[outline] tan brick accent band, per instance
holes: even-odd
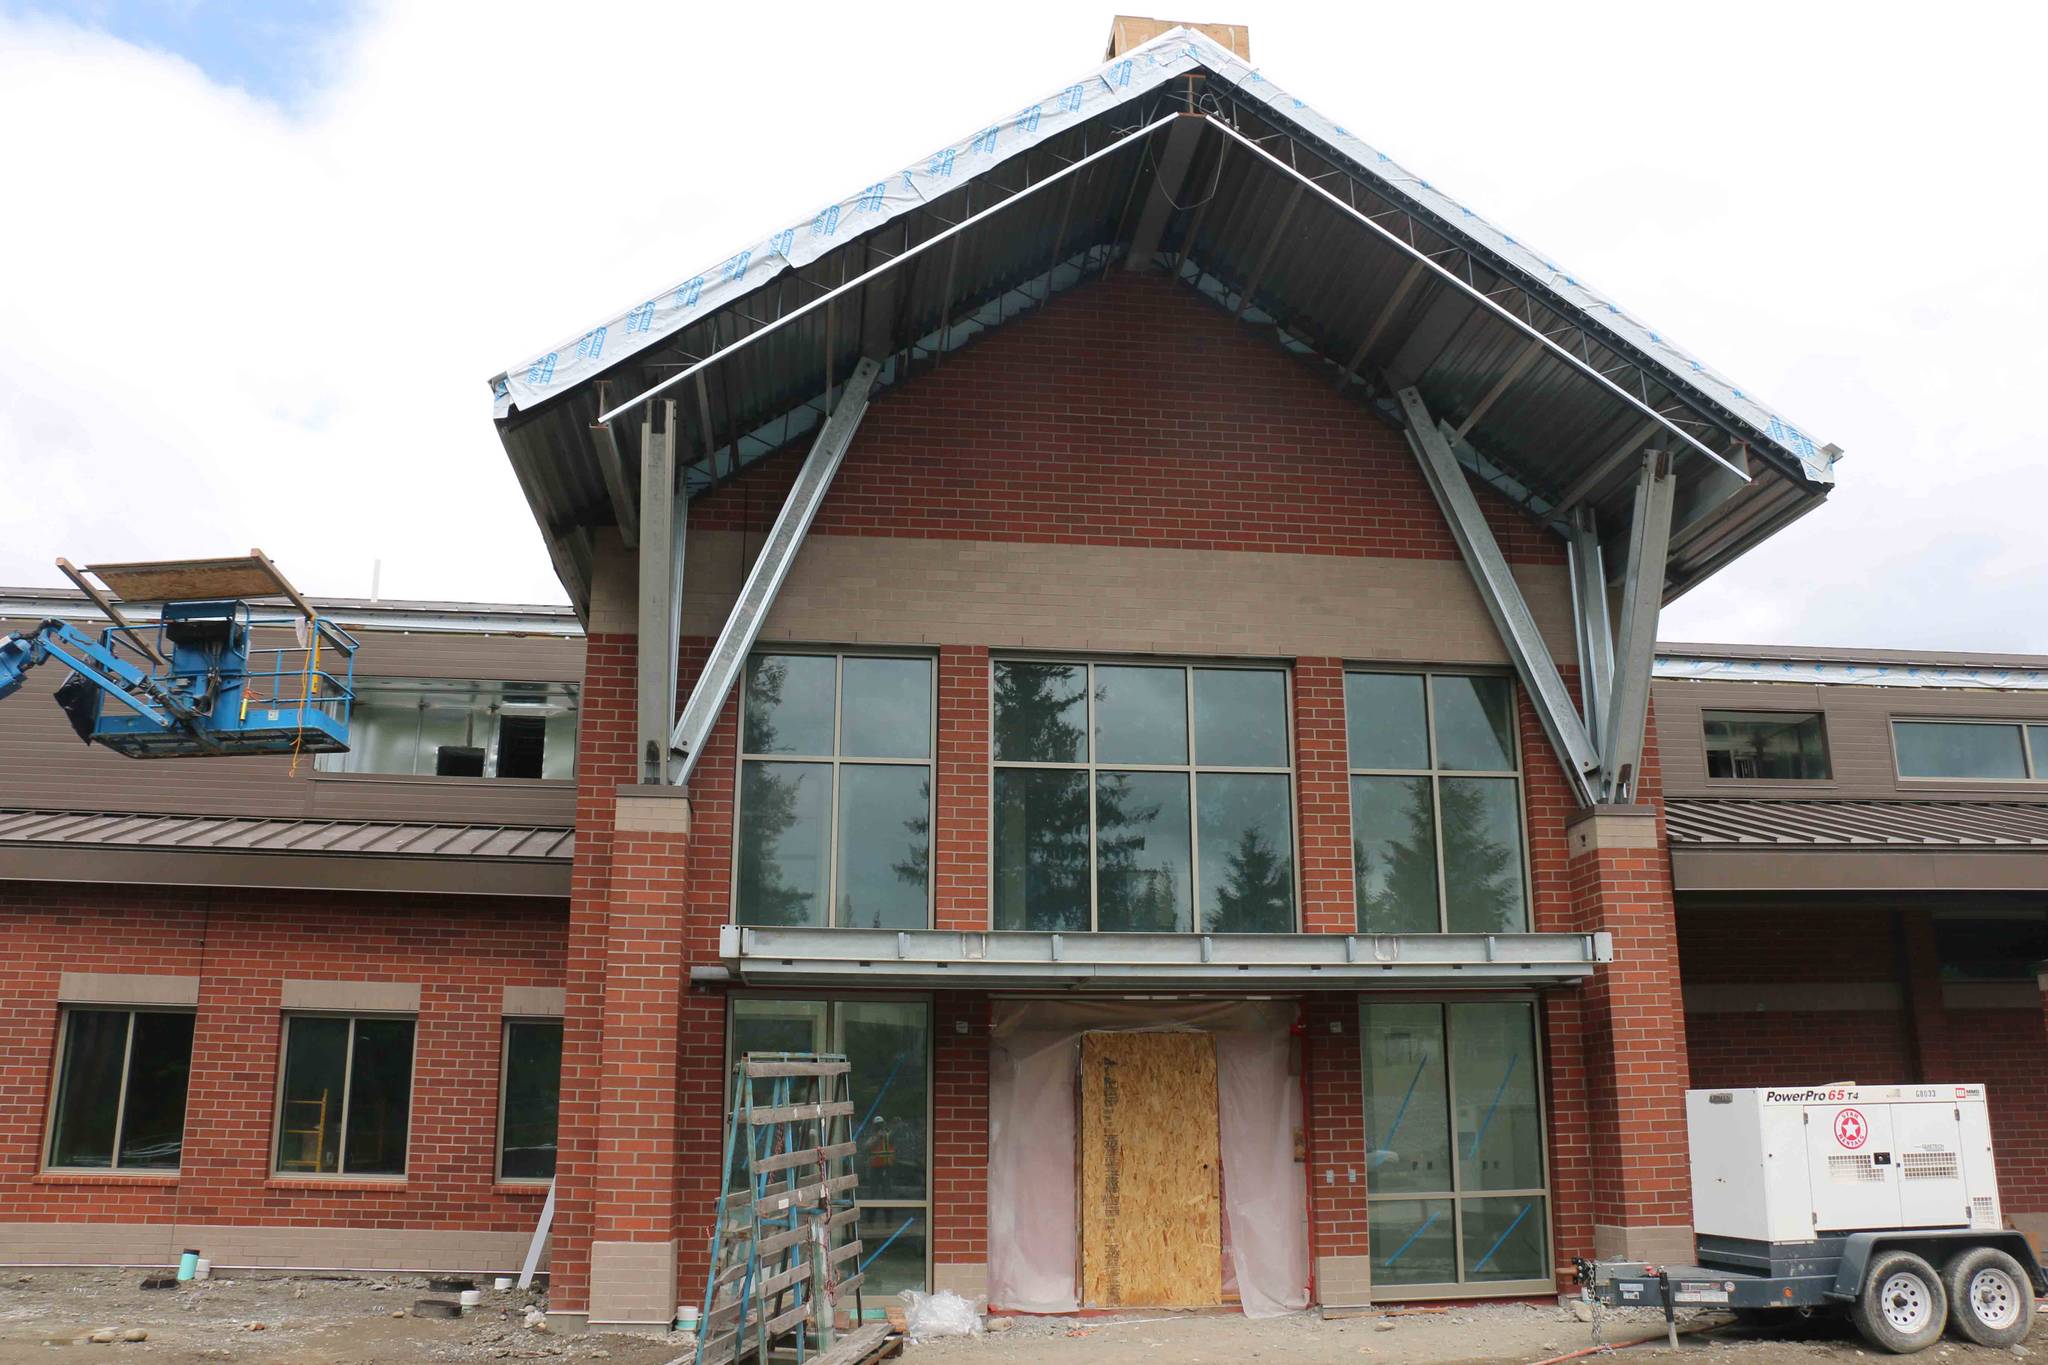
[[[1581,813],[1568,827],[1569,853],[1575,857],[1597,850],[1635,849],[1652,851],[1658,847],[1658,828],[1655,808],[1647,806],[1597,806]]]
[[[621,833],[656,834],[686,836],[690,833],[691,811],[687,793],[681,788],[665,787],[621,786],[618,790],[615,814],[615,830]]]
[[[676,1248],[673,1242],[638,1242],[594,1241],[591,1246],[589,1326],[593,1329],[612,1327],[666,1327],[674,1320],[677,1303]]]
[[[365,1228],[332,1225],[273,1227],[223,1224],[70,1222],[66,1223],[0,1223],[0,1262],[54,1262],[93,1265],[174,1265],[183,1249],[192,1247],[223,1269],[305,1267],[336,1270],[419,1270],[512,1273],[521,1265],[531,1232]]]

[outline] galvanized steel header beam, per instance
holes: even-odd
[[[1601,751],[1603,760],[1603,802],[1623,802],[1634,798],[1643,748],[1657,628],[1663,594],[1676,481],[1669,452],[1653,451],[1644,458],[1637,486],[1631,525],[1612,700]]]

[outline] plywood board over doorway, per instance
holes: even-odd
[[[1221,1302],[1220,1152],[1218,1130],[1216,1053],[1211,1035],[1194,1032],[1096,1032],[1083,1036],[1079,1135],[1083,1300],[1091,1306],[1207,1306]]]

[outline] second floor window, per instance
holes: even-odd
[[[1358,929],[1373,933],[1506,933],[1527,931],[1528,915],[1514,690],[1508,678],[1478,675],[1351,672],[1345,678]]]
[[[1780,780],[1826,780],[1832,775],[1822,717],[1818,713],[1710,711],[1702,713],[1708,776],[1715,779]]]
[[[933,662],[927,657],[779,653],[755,655],[749,662],[742,699],[742,751],[735,875],[735,913],[738,924],[918,929],[929,926],[933,727]]]
[[[994,664],[993,925],[998,930],[1165,932],[1288,932],[1296,928],[1287,674],[1280,668],[1016,661]]]
[[[330,772],[480,778],[574,779],[578,685],[560,682],[479,681],[389,677],[357,678],[350,722],[350,751],[319,756],[318,769]]]
[[[1906,778],[2008,781],[2048,780],[2048,726],[1990,722],[1895,720],[1893,726],[1899,777]]]

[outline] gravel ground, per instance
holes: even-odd
[[[161,1291],[142,1291],[140,1270],[0,1272],[0,1362],[50,1360],[53,1350],[90,1358],[145,1358],[164,1365],[227,1361],[322,1365],[551,1359],[663,1365],[683,1352],[686,1343],[612,1335],[562,1335],[525,1326],[527,1311],[544,1305],[543,1295],[485,1291],[482,1306],[454,1322],[413,1317],[414,1300],[434,1296],[420,1277],[237,1276]],[[1123,1318],[1008,1318],[979,1338],[936,1341],[908,1347],[902,1359],[912,1365],[1145,1365],[1258,1361],[1279,1365],[1366,1360],[1392,1365],[1533,1362],[1593,1345],[1592,1327],[1570,1310],[1546,1304],[1491,1304],[1428,1312],[1371,1313],[1329,1321],[1311,1313],[1255,1322],[1234,1314],[1135,1315]],[[1678,1354],[1707,1365],[1723,1360],[1776,1365],[1814,1365],[1819,1359],[1876,1365],[1885,1357],[1865,1346],[1842,1319],[1823,1319],[1772,1333],[1737,1329],[1719,1314],[1699,1314],[1682,1325],[1710,1329],[1682,1339]],[[1919,1358],[1928,1365],[2011,1365],[2024,1354],[2048,1365],[2048,1317],[2025,1346],[1998,1353],[1948,1339]],[[1662,1330],[1656,1313],[1602,1313],[1601,1337],[1622,1343]],[[146,1341],[93,1344],[89,1336],[106,1328],[144,1331]],[[1630,1359],[1674,1358],[1660,1343],[1631,1350]]]
[[[369,1365],[384,1362],[558,1359],[568,1362],[609,1361],[621,1365],[664,1365],[682,1350],[680,1343],[613,1335],[563,1335],[525,1327],[528,1308],[545,1306],[543,1295],[483,1290],[482,1305],[460,1320],[417,1318],[411,1312],[416,1299],[455,1297],[430,1292],[425,1277],[225,1276],[162,1291],[140,1290],[144,1271],[0,1271],[0,1361],[50,1360],[55,1349],[83,1357],[142,1358],[164,1365],[227,1361],[287,1362],[291,1365]],[[142,1342],[91,1343],[90,1334],[107,1328],[147,1332]]]

